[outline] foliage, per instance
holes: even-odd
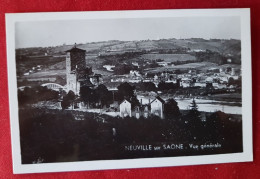
[[[140,105],[139,101],[134,93],[135,87],[130,85],[130,84],[126,82],[121,84],[116,88],[118,88],[117,97],[117,99],[120,101],[124,101],[122,100],[126,99],[131,103],[132,107],[133,108]]]
[[[165,118],[170,119],[178,119],[181,115],[178,105],[178,103],[172,98],[170,99],[166,102],[164,106],[164,110]]]
[[[236,80],[232,77],[230,77],[228,81],[228,85],[235,85],[241,87],[242,82],[242,78],[240,77]]]
[[[61,103],[62,109],[66,109],[73,104],[76,97],[73,91],[69,91],[68,94],[66,94],[63,98],[62,102]]]
[[[208,50],[205,52],[196,52],[196,54],[195,54],[197,59],[202,62],[203,61],[215,63],[219,64],[219,65],[227,63],[226,62],[226,60],[224,56],[217,52],[213,52],[213,51]]]
[[[116,88],[118,88],[118,92],[117,97],[118,95],[118,100],[121,101],[125,99],[123,98],[128,98],[128,99],[132,97],[133,95],[134,97],[134,92],[135,88],[128,83],[126,82],[121,84]]]
[[[112,103],[113,95],[112,97],[112,92],[109,92],[106,86],[102,84],[97,87],[98,88],[92,89],[86,86],[82,86],[80,89],[80,96],[82,101],[88,104],[89,104],[93,105],[97,103],[102,107],[106,105],[108,105]]]
[[[18,90],[18,100],[19,106],[22,106],[28,104],[32,104],[41,101],[45,101],[58,100],[59,98],[59,92],[46,88],[48,87],[37,86],[39,87],[35,87],[29,88],[31,87],[25,87],[24,90]]]
[[[139,85],[139,90],[144,91],[157,91],[157,89],[154,83],[152,82],[144,82]]]
[[[116,75],[120,75],[129,74],[130,71],[136,69],[130,65],[126,64],[121,64],[117,65],[114,69],[114,74]]]
[[[94,160],[117,159],[153,157],[159,157],[187,155],[199,155],[223,153],[238,152],[242,152],[242,123],[238,115],[230,115],[219,111],[208,115],[206,121],[197,120],[193,127],[183,120],[161,119],[155,115],[148,118],[142,118],[139,119],[127,117],[123,119],[118,117],[113,117],[78,111],[37,109],[19,109],[19,119],[21,143],[22,163],[29,164],[41,158],[44,163],[78,161]],[[192,150],[186,149],[175,152],[136,151],[125,151],[123,146],[139,144],[143,145],[150,144],[160,144],[171,143],[187,145],[191,143],[196,144],[221,143],[223,147],[219,149],[199,150]],[[77,121],[73,118],[82,114],[82,120]],[[193,104],[193,110],[196,110],[196,105]],[[171,99],[168,103],[175,103]]]
[[[170,83],[160,82],[158,85],[158,90],[162,91],[166,90],[175,89],[179,87],[178,84]]]
[[[90,88],[86,86],[81,86],[80,89],[80,96],[82,101],[86,103],[92,102],[94,101],[93,98],[93,90]]]
[[[106,86],[102,84],[100,85],[95,89],[95,93],[99,102],[100,102],[101,107],[103,107],[105,105],[110,105],[108,104],[112,103],[112,92],[109,92]]]

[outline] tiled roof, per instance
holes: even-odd
[[[152,103],[157,99],[163,104],[165,104],[165,102],[161,97],[157,96],[156,99],[155,99],[150,103]]]
[[[80,49],[76,47],[75,47],[71,48],[72,49],[65,51],[68,52],[86,52],[86,50]]]
[[[121,104],[125,101],[126,101],[131,104],[131,102],[130,102],[126,99],[125,99],[121,102],[119,103]]]

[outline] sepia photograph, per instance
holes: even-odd
[[[220,9],[218,10],[178,10],[91,12],[41,13],[7,14],[7,43],[10,109],[14,173],[25,173],[109,169],[150,167],[252,161],[252,134],[250,30],[250,9]]]

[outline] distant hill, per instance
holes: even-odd
[[[241,50],[241,41],[233,39],[228,40],[212,39],[208,40],[197,38],[193,38],[189,39],[169,39],[151,40],[129,41],[118,41],[116,40],[112,41],[96,42],[81,44],[77,44],[77,47],[84,49],[88,52],[95,53],[116,52],[128,51],[149,50],[172,49],[184,48],[188,48],[192,50],[209,50],[221,53],[226,55],[230,54],[235,55],[239,55]],[[43,54],[48,52],[48,55],[60,54],[64,54],[65,51],[73,47],[75,45],[73,44],[69,45],[64,45],[52,47],[38,47],[33,48],[17,49],[17,52],[23,54],[30,54],[41,55],[39,53]]]
[[[148,40],[132,41],[122,41],[114,40],[110,41],[96,42],[81,44],[77,44],[77,47],[87,51],[86,62],[89,65],[95,68],[102,68],[103,64],[111,64],[115,65],[119,63],[124,63],[130,60],[135,60],[140,61],[140,59],[146,59],[155,60],[160,59],[166,62],[187,61],[206,61],[221,64],[223,64],[223,60],[231,59],[232,63],[239,64],[241,63],[241,41],[233,39],[228,40],[214,39],[207,40],[199,38],[181,39],[177,39],[171,38],[173,39]],[[52,47],[40,47],[30,48],[16,49],[16,59],[18,63],[23,60],[28,61],[34,61],[43,55],[45,61],[38,64],[55,64],[48,61],[59,58],[65,59],[65,51],[71,49],[74,45],[64,45]],[[66,63],[62,62],[49,67],[55,69],[64,69]],[[125,54],[127,53],[137,53],[135,54]]]

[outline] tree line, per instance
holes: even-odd
[[[189,111],[180,111],[172,106],[178,106],[174,100],[170,100],[168,104],[172,103],[172,105],[165,106],[166,110],[172,111],[163,120],[156,116],[151,116],[148,118],[143,118],[137,119],[133,117],[119,118],[121,117],[113,117],[85,112],[82,120],[78,121],[74,119],[74,114],[70,111],[53,110],[49,111],[45,109],[19,109],[20,138],[21,144],[22,163],[27,164],[34,163],[38,161],[46,163],[57,162],[82,161],[93,160],[118,159],[156,157],[182,156],[185,155],[206,155],[210,154],[242,152],[242,123],[239,116],[226,114],[222,112],[218,111],[214,113],[207,113],[205,119],[202,116],[206,114],[199,112],[195,100],[191,103]],[[191,150],[187,149],[178,151],[165,151],[161,152],[151,151],[142,152],[144,151],[129,152],[124,150],[124,145],[145,144],[163,144],[166,143],[181,143],[187,146],[189,143],[198,144],[220,143],[223,147],[218,149],[198,150]]]

